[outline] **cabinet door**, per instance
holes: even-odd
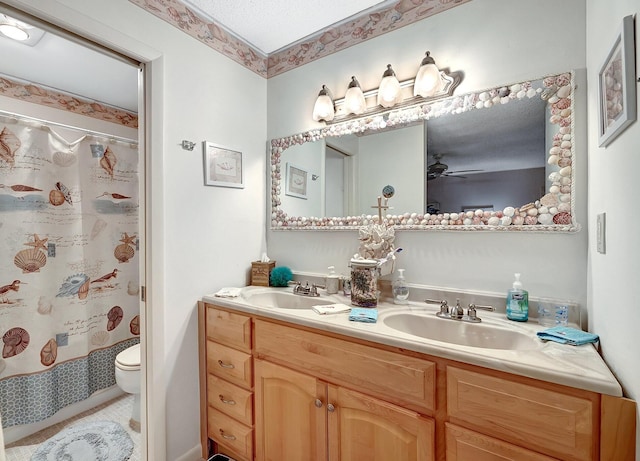
[[[414,461],[430,461],[435,459],[434,449],[435,439],[435,424],[433,420],[422,415],[345,388],[329,385],[328,409],[329,461],[387,461],[391,460]]]
[[[326,385],[315,378],[262,360],[255,360],[255,369],[256,461],[308,460],[325,460],[327,455],[326,446]]]
[[[488,436],[453,425],[446,423],[446,461],[466,461],[470,460],[477,461],[556,461],[556,458],[552,458],[505,442]]]

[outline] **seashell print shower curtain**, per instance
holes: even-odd
[[[139,341],[138,192],[138,153],[136,145],[66,128],[62,129],[25,118],[0,116],[0,340],[0,411],[3,427],[30,424],[48,418],[67,405],[86,399],[94,392],[115,385],[114,360],[119,352]]]

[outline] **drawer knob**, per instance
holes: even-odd
[[[219,431],[221,435],[224,439],[231,440],[236,440],[236,437],[233,435],[229,435],[225,434],[224,430],[222,429],[219,430]]]
[[[334,412],[335,410],[335,408],[333,404],[328,404],[327,406],[327,410],[330,412]]]
[[[223,395],[221,393],[219,396],[220,401],[225,404],[231,405],[235,405],[236,404],[235,400],[229,400],[225,399]]]
[[[315,405],[317,408],[321,408],[323,405],[322,401],[320,399],[316,399],[315,401]]]
[[[220,367],[228,369],[233,369],[236,367],[232,364],[228,364],[223,362],[222,360],[218,360],[218,363]]]

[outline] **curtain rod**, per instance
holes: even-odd
[[[94,137],[98,137],[113,141],[121,142],[122,143],[138,145],[138,141],[133,139],[109,134],[78,127],[41,119],[35,117],[18,114],[2,110],[0,110],[0,116],[11,118],[26,119],[44,125],[52,125],[57,127],[79,131],[88,136]]]

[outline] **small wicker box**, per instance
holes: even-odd
[[[276,265],[275,261],[264,262],[258,261],[252,262],[251,277],[251,285],[258,286],[270,286],[270,276],[271,272]]]

